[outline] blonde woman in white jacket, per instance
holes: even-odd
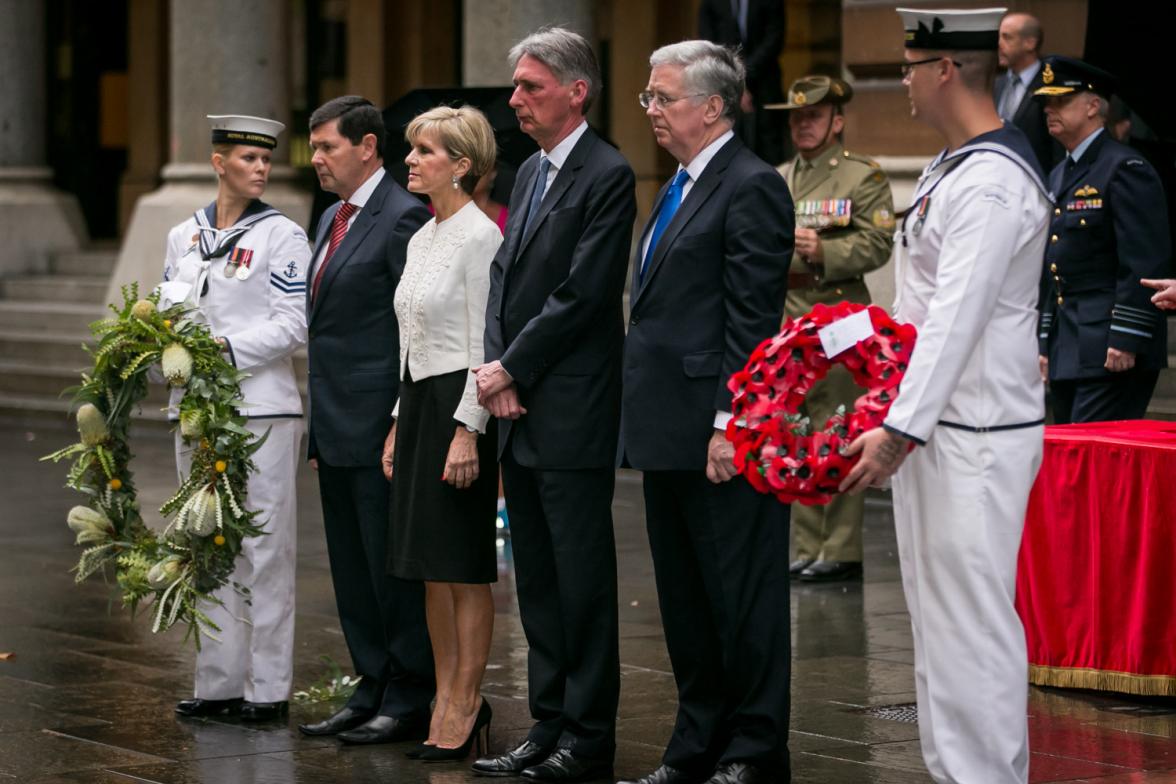
[[[489,652],[494,613],[490,585],[497,577],[494,522],[497,498],[496,438],[489,412],[477,402],[475,378],[470,369],[483,363],[482,343],[491,262],[503,238],[498,228],[471,198],[478,179],[494,167],[495,139],[486,118],[477,109],[438,107],[414,118],[405,131],[412,149],[405,160],[409,170],[408,191],[429,196],[435,216],[410,239],[405,267],[394,301],[400,333],[401,391],[383,458],[384,469],[392,483],[389,567],[396,578],[425,581],[427,621],[434,654],[437,690],[428,739],[408,755],[426,761],[460,760],[487,735],[492,710],[479,691]]]

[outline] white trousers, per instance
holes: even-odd
[[[934,781],[946,784],[1020,784],[1028,781],[1029,750],[1027,721],[1028,667],[1024,630],[1014,607],[1016,568],[1028,497],[1042,458],[1043,430],[1042,426],[981,434],[938,426],[927,443],[910,454],[893,481],[894,512],[904,591],[912,623],[920,738],[925,763]]]
[[[301,419],[263,419],[247,421],[246,428],[258,436],[270,430],[267,440],[252,458],[257,470],[248,480],[246,509],[259,511],[264,534],[245,539],[229,582],[216,593],[224,606],[205,603],[200,608],[220,627],[219,642],[205,637],[196,658],[195,697],[205,699],[243,698],[252,702],[277,702],[290,698],[294,633],[296,536],[296,474],[303,423]],[[176,433],[177,465],[182,478],[190,468],[190,450]],[[232,582],[250,589],[247,598],[233,588]]]

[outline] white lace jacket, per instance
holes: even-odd
[[[499,228],[471,201],[455,214],[441,223],[430,219],[409,241],[405,266],[394,300],[400,335],[400,375],[403,380],[406,366],[415,380],[474,367],[484,362],[483,339],[490,266],[502,239]],[[453,415],[455,420],[484,433],[490,414],[478,404],[474,376],[469,373],[461,401]],[[398,415],[399,402],[392,415]]]

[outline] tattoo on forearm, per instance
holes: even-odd
[[[887,438],[880,443],[879,448],[879,459],[888,467],[895,465],[902,455],[902,449],[900,443],[893,438]]]

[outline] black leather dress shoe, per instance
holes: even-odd
[[[346,706],[333,715],[322,721],[308,724],[301,724],[297,727],[302,734],[310,736],[326,736],[335,735],[341,732],[353,729],[367,722],[374,714],[360,711]]]
[[[792,561],[789,567],[789,573],[792,578],[796,578],[801,572],[814,563],[815,559],[807,557],[799,557]]]
[[[705,778],[686,773],[670,766],[664,764],[653,772],[633,781],[621,781],[616,784],[700,784]]]
[[[750,764],[737,762],[720,765],[712,776],[704,784],[775,784],[775,780],[766,770]]]
[[[521,774],[525,778],[538,781],[563,782],[580,782],[603,778],[612,778],[612,760],[598,760],[575,755],[567,748],[558,748],[542,762],[524,769]]]
[[[551,749],[534,742],[527,740],[516,748],[497,756],[480,758],[473,763],[471,767],[474,773],[484,776],[517,776],[525,769],[546,760],[551,753]]]
[[[240,716],[242,721],[253,722],[269,721],[285,717],[288,712],[288,701],[261,703],[245,701],[241,707]]]
[[[862,576],[862,562],[816,561],[799,573],[798,579],[803,582],[830,582],[852,580],[860,580]]]
[[[175,712],[181,716],[194,717],[200,717],[224,715],[225,716],[238,714],[244,702],[243,698],[236,698],[217,700],[194,698],[179,702],[175,708]]]
[[[387,743],[426,739],[428,732],[428,725],[424,722],[415,722],[400,718],[381,715],[376,715],[360,726],[337,734],[338,738],[345,743],[353,745]]]

